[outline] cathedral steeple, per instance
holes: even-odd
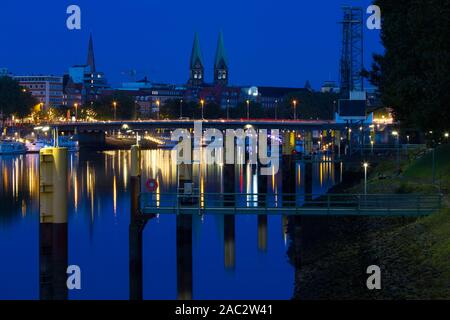
[[[95,61],[94,51],[93,44],[92,34],[91,32],[90,36],[88,48],[87,63],[88,66],[90,66],[91,71],[89,72],[94,73],[96,72]]]
[[[191,55],[190,64],[190,73],[189,84],[192,85],[196,86],[201,85],[204,83],[204,67],[200,47],[198,35],[199,34],[195,33],[193,46]]]
[[[227,85],[228,83],[228,65],[225,50],[223,37],[223,33],[221,32],[220,31],[219,35],[216,52],[214,70],[214,83],[216,84]]]

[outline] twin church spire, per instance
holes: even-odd
[[[194,37],[194,41],[191,55],[190,64],[190,73],[189,84],[195,86],[199,86],[204,84],[204,66],[201,52],[200,47],[198,34],[196,33]],[[220,32],[219,35],[216,52],[214,67],[214,84],[218,85],[222,85],[226,86],[228,83],[228,64],[225,51],[223,36],[222,32]]]

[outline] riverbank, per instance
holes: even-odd
[[[327,218],[320,220],[320,230],[312,226],[315,222],[308,219],[302,220],[303,240],[300,244],[297,263],[295,298],[302,299],[450,299],[450,209],[443,209],[439,212],[423,218],[379,218],[375,217],[365,218]],[[436,184],[432,185],[432,154],[412,153],[408,159],[401,162],[401,174],[398,173],[395,157],[381,162],[369,171],[368,187],[369,193],[435,193],[441,191],[444,195],[444,203],[448,206],[448,192],[450,188],[450,146],[440,146],[436,151]],[[382,290],[369,291],[366,286],[366,268],[372,264],[379,265],[382,273]],[[325,235],[320,241],[320,245],[311,243],[308,228]],[[361,193],[364,187],[363,182],[345,189],[346,193]]]

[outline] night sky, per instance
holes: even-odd
[[[96,0],[49,0],[33,1],[1,0],[0,5],[0,67],[5,67],[15,74],[63,74],[72,64],[85,64],[89,32],[93,31],[97,68],[105,73],[111,84],[115,85],[130,79],[122,73],[135,68],[138,79],[146,75],[154,82],[185,83],[188,77],[188,65],[195,30],[199,34],[205,66],[206,80],[212,80],[215,49],[219,31],[223,30],[230,71],[230,83],[239,85],[303,86],[307,78],[316,89],[326,80],[337,80],[342,26],[337,23],[342,18],[341,5],[360,5],[367,9],[372,0],[353,1],[247,0],[210,1],[204,0],[138,0],[118,1]],[[372,52],[382,52],[379,31],[371,31],[365,28],[365,66],[370,67]],[[82,12],[82,30],[69,31],[66,27],[66,8],[72,4],[80,5]]]

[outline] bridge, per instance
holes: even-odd
[[[324,195],[302,194],[266,194],[256,193],[252,194],[230,193],[202,193],[198,194],[154,193],[140,193],[140,206],[141,218],[147,219],[156,214],[163,214],[202,215],[206,214],[241,215],[294,215],[317,216],[400,216],[404,217],[425,216],[433,213],[442,207],[442,194],[425,195],[413,194],[330,194]]]
[[[302,130],[300,129],[311,130],[341,130],[348,126],[352,127],[360,126],[359,121],[351,124],[340,123],[330,120],[268,120],[254,119],[226,120],[221,119],[217,120],[172,120],[118,121],[73,122],[63,122],[50,125],[60,131],[77,131],[81,132],[94,131],[108,131],[119,130],[127,127],[132,130],[170,129],[187,128],[194,128],[195,122],[201,122],[204,129],[205,128],[230,129],[236,129],[243,128],[249,125],[259,129]]]

